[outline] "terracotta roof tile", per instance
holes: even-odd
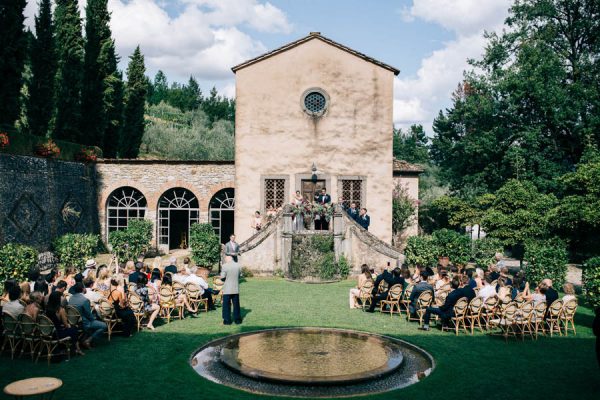
[[[415,173],[420,173],[424,172],[424,169],[418,165],[409,163],[409,162],[402,160],[394,159],[393,162],[393,172],[396,173],[396,172],[400,173],[404,172]]]

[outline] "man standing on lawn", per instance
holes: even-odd
[[[241,269],[239,264],[233,260],[232,256],[225,256],[225,264],[223,264],[220,276],[224,283],[222,290],[223,297],[222,302],[222,309],[223,325],[231,325],[232,321],[231,310],[231,304],[233,304],[233,320],[237,325],[242,323],[239,298],[239,280]]]

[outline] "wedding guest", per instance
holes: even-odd
[[[483,286],[484,276],[485,276],[484,273],[483,269],[479,268],[476,268],[475,270],[475,274],[474,279],[478,288],[480,288]]]
[[[68,289],[68,293],[72,295],[75,293],[75,289],[74,288],[77,283],[83,283],[84,278],[82,273],[77,273],[74,278],[75,284],[69,288]],[[95,279],[95,276],[89,275],[88,275],[91,279]]]
[[[143,263],[141,262],[135,262],[134,265],[134,272],[130,273],[128,277],[128,282],[133,283],[137,283],[138,278],[140,274],[142,274]]]
[[[40,276],[34,285],[34,291],[38,291],[38,292],[42,293],[43,296],[46,296],[48,293],[48,285],[46,281]]]
[[[401,285],[404,290],[405,283],[402,277],[400,268],[394,268],[391,273],[386,269],[382,274],[378,276],[374,283],[372,292],[371,303],[368,312],[374,312],[377,303],[387,298],[389,293],[390,288],[395,285]],[[385,281],[388,286],[387,290],[378,294],[377,295],[377,291],[381,281]]]
[[[99,339],[107,329],[107,324],[96,319],[92,312],[90,302],[83,294],[84,288],[83,283],[79,282],[74,285],[74,293],[69,300],[69,304],[77,308],[82,317],[83,327],[84,331],[90,336],[84,343],[86,347],[90,347],[93,341]]]
[[[150,315],[149,319],[146,325],[147,328],[153,331],[155,330],[153,323],[160,311],[160,306],[156,302],[152,302],[149,295],[148,285],[148,278],[144,275],[140,275],[138,278],[137,286],[134,292],[139,296],[143,303],[145,312],[149,313]]]
[[[575,291],[574,285],[571,283],[565,283],[563,286],[563,291],[565,294],[562,299],[564,303],[565,303],[571,300],[576,300]]]
[[[169,272],[174,275],[175,273],[176,275],[178,268],[177,270],[176,259],[175,257],[171,257],[169,260],[169,265],[165,267],[164,272],[165,274]]]
[[[547,284],[542,281],[536,288],[532,294],[530,290],[529,283],[526,283],[524,294],[524,298],[528,301],[532,300],[534,303],[534,305],[538,305],[540,303],[546,303],[547,305],[552,304],[547,302],[546,293],[548,289]]]
[[[469,278],[469,285],[472,289],[476,289],[474,288],[478,287],[478,283],[475,279],[474,274],[474,270],[471,268],[466,270],[466,274]]]
[[[483,297],[481,298],[485,301],[490,297],[496,295],[496,291],[494,286],[490,285],[493,280],[490,273],[486,273],[482,282],[482,285],[478,293],[478,296]]]
[[[295,212],[293,215],[293,228],[296,232],[304,229],[304,217],[302,213]],[[298,208],[302,207],[305,201],[299,190],[297,190],[292,201],[293,206]]]
[[[500,276],[500,274],[496,265],[492,264],[491,264],[489,268],[490,276],[492,277],[492,281],[497,280]]]
[[[37,317],[42,310],[43,312],[44,302],[44,297],[41,292],[33,291],[30,295],[30,299],[29,303],[25,308],[24,312],[30,316],[33,320],[37,320]]]
[[[420,281],[414,285],[413,290],[409,299],[409,310],[412,316],[416,311],[416,302],[420,294],[426,291],[430,291],[432,294],[432,300],[433,302],[434,289],[427,281],[428,275],[424,269],[420,271]]]
[[[21,294],[21,301],[27,304],[29,303],[31,290],[30,291],[30,286],[29,282],[24,282],[20,284]]]
[[[93,306],[98,314],[99,306],[98,304],[102,298],[103,300],[103,295],[97,291],[93,290],[94,280],[92,277],[87,277],[89,278],[84,279],[83,283],[85,288],[84,295],[90,302]]]
[[[440,317],[443,326],[447,324],[450,319],[454,316],[454,307],[459,299],[463,297],[463,293],[459,290],[460,282],[459,278],[455,276],[451,282],[452,291],[447,296],[444,303],[441,307],[427,307],[425,313],[423,321],[423,326],[418,328],[419,330],[429,331],[429,323],[432,314]]]
[[[34,285],[40,276],[40,271],[39,267],[35,266],[29,270],[28,275],[28,281],[30,285],[30,291],[33,292],[34,290]]]
[[[73,267],[67,267],[65,270],[65,276],[63,280],[67,283],[67,285],[69,288],[75,284],[74,276],[77,274],[76,269]]]
[[[234,262],[238,263],[238,257],[240,253],[240,248],[238,244],[235,240],[235,235],[231,233],[230,237],[230,241],[225,244],[225,256],[230,256]]]
[[[82,272],[83,278],[85,278],[91,273],[92,273],[92,277],[95,277],[96,263],[97,262],[93,259],[90,259],[86,261],[86,262],[84,271]]]
[[[196,311],[194,311],[189,302],[185,293],[179,293],[175,292],[175,301],[178,306],[185,305],[186,309],[192,316],[196,316]],[[165,287],[165,286],[172,287],[173,281],[170,274],[166,274],[163,278],[162,282],[162,286]]]
[[[403,269],[402,272],[402,276],[404,280],[407,285],[412,284],[413,284],[413,279],[412,281],[411,273],[409,269]]]
[[[160,256],[156,256],[153,262],[152,269],[158,269],[161,271],[161,275],[163,271],[162,263],[162,259]]]
[[[356,220],[358,224],[366,230],[368,230],[370,223],[370,217],[367,213],[367,209],[365,208],[361,208],[358,216]]]
[[[46,314],[55,326],[57,338],[61,339],[69,337],[72,345],[75,349],[76,354],[84,355],[79,346],[78,339],[78,333],[77,328],[71,326],[68,321],[66,311],[62,304],[63,293],[56,291],[50,294],[46,308]]]
[[[360,308],[356,304],[356,299],[359,298],[363,285],[368,281],[372,281],[372,277],[367,264],[363,264],[361,267],[361,273],[357,279],[357,285],[355,288],[351,288],[349,292],[349,304],[350,308]]]
[[[116,279],[111,279],[110,284],[110,290],[107,299],[113,306],[117,317],[122,321],[123,331],[123,335],[126,337],[130,337],[137,323],[133,312],[127,305],[123,292],[120,290],[119,285]],[[139,276],[145,276],[144,274]]]
[[[546,298],[546,302],[549,307],[554,301],[558,300],[559,296],[558,293],[552,286],[553,283],[551,279],[547,278],[541,282],[547,286],[547,289],[545,294]]]
[[[327,194],[326,188],[322,188],[319,194],[316,194],[314,200],[318,205],[324,206],[331,203],[331,198],[329,194]],[[329,230],[329,223],[326,219],[325,215],[319,215],[315,216],[315,230]]]
[[[359,211],[355,202],[352,202],[349,209],[347,209],[347,213],[348,215],[351,219],[355,220],[358,218],[359,212]]]
[[[95,282],[94,289],[104,294],[107,293],[110,288],[110,271],[106,265],[101,265],[97,271],[97,278]]]
[[[194,265],[187,280],[188,283],[192,283],[197,285],[200,289],[201,298],[206,299],[209,310],[215,310],[213,302],[212,294],[218,294],[218,291],[214,291],[210,289],[208,284],[202,275],[204,273]]]
[[[20,286],[15,284],[15,285],[11,286],[8,293],[8,299],[9,301],[5,303],[2,307],[2,312],[8,313],[12,315],[13,317],[17,318],[19,314],[24,313],[25,307],[20,303],[21,295],[21,290]]]
[[[253,220],[252,221],[251,228],[255,230],[255,232],[257,232],[261,230],[262,226],[262,217],[260,211],[255,211]]]
[[[505,266],[504,266],[500,268],[500,278],[504,278],[505,282],[505,283],[507,286],[511,286],[513,285],[513,281],[512,280],[509,276],[508,274],[509,272],[507,267]]]
[[[183,266],[186,273],[187,274],[189,275],[191,273],[192,263],[190,258],[188,257],[184,257],[183,262]]]
[[[441,270],[439,274],[439,278],[435,282],[435,290],[437,291],[439,290],[446,285],[450,283],[450,279],[447,271],[445,270]]]

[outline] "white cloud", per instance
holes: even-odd
[[[412,6],[401,10],[401,18],[406,22],[416,19],[420,19],[438,24],[454,32],[455,39],[444,43],[442,48],[435,51],[421,61],[421,65],[415,76],[396,78],[394,89],[394,122],[397,127],[406,127],[415,123],[423,124],[428,134],[432,134],[431,125],[439,110],[448,107],[452,93],[462,79],[464,71],[468,69],[467,58],[478,58],[483,54],[485,43],[483,36],[484,30],[491,31],[500,29],[508,11],[510,0],[414,0]]]
[[[108,9],[112,13],[111,26],[118,53],[122,59],[121,68],[125,68],[129,57],[138,43],[144,55],[148,72],[151,76],[159,69],[163,70],[171,81],[185,81],[191,74],[199,80],[212,81],[233,79],[231,67],[266,51],[265,46],[240,29],[244,27],[252,31],[275,33],[288,33],[293,29],[284,12],[270,3],[257,0],[108,0]],[[27,24],[33,29],[33,17],[37,10],[36,0],[29,0],[26,10]],[[86,0],[79,0],[80,8],[83,18]]]

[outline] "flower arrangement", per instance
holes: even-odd
[[[7,147],[10,143],[10,141],[7,133],[5,132],[0,132],[0,149]]]
[[[59,155],[60,153],[60,149],[56,143],[50,139],[44,143],[40,144],[38,144],[35,148],[35,153],[38,155],[45,157],[55,157]]]
[[[85,162],[93,162],[97,160],[97,155],[94,149],[90,148],[86,148],[82,147],[80,151],[75,155],[75,159],[78,161]]]
[[[329,204],[322,205],[317,203],[304,202],[304,203],[298,205],[292,204],[292,213],[297,216],[300,215],[311,220],[314,220],[315,216],[319,215],[325,218],[326,221],[330,221],[333,217],[334,209],[333,205]]]

